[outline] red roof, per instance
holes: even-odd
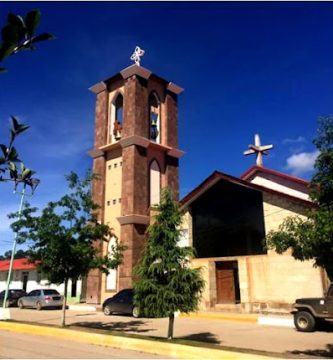
[[[223,180],[233,183],[262,192],[264,192],[280,196],[301,204],[308,207],[313,207],[314,203],[308,200],[303,199],[275,190],[264,187],[236,177],[216,171],[208,177],[198,186],[191,192],[184,197],[180,202],[182,207],[189,205],[193,201],[197,198],[207,190],[218,182],[218,181]]]
[[[36,264],[34,263],[29,263],[27,258],[23,258],[19,259],[14,259],[13,264],[13,270],[25,270],[36,269]],[[9,270],[10,260],[0,260],[0,271],[7,271]]]
[[[279,177],[302,185],[307,186],[309,185],[309,183],[303,179],[293,176],[279,172],[278,171],[263,167],[255,165],[250,168],[243,174],[239,177],[243,180],[247,180],[254,175],[261,172]]]

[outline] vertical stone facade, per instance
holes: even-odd
[[[117,290],[132,287],[133,268],[141,258],[144,246],[146,229],[150,222],[150,165],[153,161],[157,161],[160,169],[161,188],[170,186],[178,200],[178,159],[183,153],[177,149],[178,144],[177,109],[177,96],[183,89],[153,74],[148,69],[134,65],[123,70],[115,76],[93,86],[91,90],[97,94],[95,128],[95,147],[90,153],[94,160],[93,167],[95,172],[101,175],[101,180],[93,186],[93,197],[102,207],[98,217],[102,222],[110,224],[115,230],[115,235],[126,248],[124,252],[124,260],[118,269]],[[111,294],[106,293],[105,286],[101,286],[101,280],[106,278],[97,271],[93,271],[88,275],[87,286],[87,302],[99,303]],[[123,113],[121,137],[120,141],[111,141],[107,134],[112,131],[114,118],[110,114],[112,110],[112,100],[120,92],[123,97]],[[150,107],[149,98],[152,93],[157,93],[160,103],[160,139],[159,144],[150,139]],[[121,195],[121,208],[117,217],[115,207],[111,208],[113,199],[105,199],[105,194],[114,193],[107,188],[112,185],[114,189],[118,180]],[[111,165],[105,160],[114,157],[116,153],[121,161],[121,176],[112,177],[112,170],[105,169]],[[97,242],[96,245],[104,255],[107,247]],[[108,183],[106,183],[106,171],[108,171]]]

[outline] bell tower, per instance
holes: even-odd
[[[116,239],[126,246],[123,263],[117,270],[112,270],[107,277],[96,270],[90,272],[87,279],[86,299],[87,303],[99,303],[121,289],[132,287],[132,269],[141,257],[145,239],[145,232],[150,222],[151,207],[159,203],[161,190],[167,186],[172,189],[176,199],[178,199],[178,171],[179,159],[184,153],[178,149],[177,102],[178,96],[183,90],[181,87],[154,74],[149,70],[134,64],[114,76],[96,84],[89,89],[96,94],[95,133],[94,149],[90,151],[93,162],[93,172],[100,175],[100,180],[94,183],[92,191],[94,200],[100,205],[99,220],[111,226],[114,235],[109,244]],[[107,253],[109,245],[97,243],[95,244],[103,254]]]

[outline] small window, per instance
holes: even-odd
[[[107,201],[107,206],[110,206],[110,201]]]
[[[116,199],[113,199],[113,203],[115,206],[116,202]]]
[[[150,111],[149,118],[150,133],[149,135],[150,139],[155,142],[158,143],[160,142],[160,105],[159,100],[156,94],[154,93],[150,95],[149,100],[149,113]]]
[[[43,290],[45,296],[46,295],[59,295],[59,292],[57,290],[49,289],[45,289],[47,290]]]
[[[117,163],[115,163],[114,166],[114,168],[117,168]]]
[[[114,118],[113,127],[112,131],[114,139],[116,141],[121,139],[121,134],[123,125],[123,97],[120,93],[113,104],[112,108],[114,112]]]
[[[118,203],[121,203],[121,198],[119,198],[118,201]]]
[[[119,164],[121,168],[122,165],[122,161],[121,160]]]
[[[109,272],[106,277],[106,289],[109,290],[115,290],[117,287],[117,270],[115,269],[110,269]],[[114,254],[114,250],[117,243],[117,238],[114,236],[112,236],[109,242],[108,247],[108,255],[111,259]]]
[[[108,170],[111,170],[112,168],[112,166],[110,165],[108,165]]]
[[[151,163],[150,168],[150,205],[158,205],[160,202],[160,191],[161,187],[160,172],[160,168],[156,160],[155,160]]]

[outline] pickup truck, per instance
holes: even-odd
[[[333,320],[333,283],[331,283],[327,292],[325,296],[321,298],[303,298],[297,299],[293,307],[292,313],[294,317],[294,323],[297,330],[304,332],[310,332],[314,331],[319,324],[324,322],[327,320]]]

